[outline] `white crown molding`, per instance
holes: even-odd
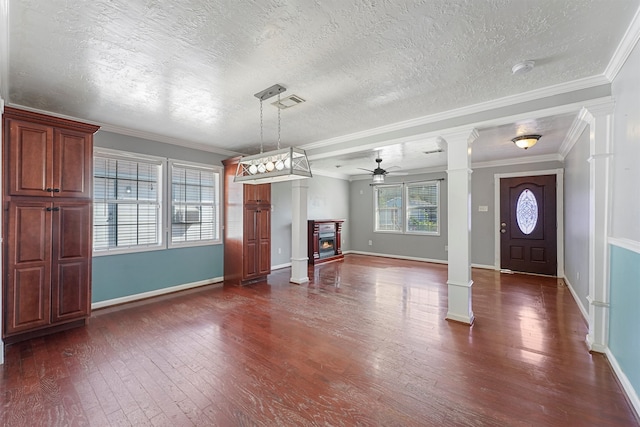
[[[118,126],[93,121],[34,108],[29,107],[17,104],[8,103],[9,106],[33,112],[45,114],[56,117],[93,124],[100,127],[99,133],[101,131],[116,133],[122,135],[130,136],[153,141],[199,150],[230,157],[241,155],[241,153],[210,146],[206,144],[198,143],[144,131],[140,131]]]
[[[636,12],[620,43],[613,55],[603,74],[611,83],[614,80],[634,48],[640,39],[640,7]]]
[[[556,161],[562,162],[563,158],[558,154],[550,154],[548,155],[543,155],[528,157],[524,157],[505,159],[483,162],[472,163],[471,168],[473,169],[477,169],[493,167],[498,167],[514,165],[529,164],[545,162]]]
[[[589,114],[587,109],[583,108],[574,119],[574,120],[561,145],[559,149],[559,153],[563,160],[564,160],[578,140],[586,128],[588,123],[586,119],[587,115]]]
[[[354,133],[306,144],[301,147],[306,150],[310,150],[320,148],[390,132],[428,124],[492,110],[532,101],[577,90],[586,89],[610,83],[603,74],[546,87],[485,102],[443,112],[382,126],[364,131]]]
[[[243,154],[238,152],[227,150],[222,148],[214,147],[209,145],[162,135],[150,132],[134,130],[129,128],[108,124],[101,124],[101,130],[114,133],[160,142],[183,147],[195,149],[231,157],[237,156]]]
[[[348,181],[350,180],[350,176],[346,174],[336,173],[325,171],[315,171],[313,170],[313,166],[311,163],[310,168],[311,166],[311,171],[313,176],[320,176],[338,179]]]
[[[4,98],[8,103],[9,99],[9,19],[9,0],[0,0],[0,98]]]

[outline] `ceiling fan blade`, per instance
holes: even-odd
[[[396,166],[391,166],[387,168],[387,170],[397,168],[401,168],[400,166],[394,165]]]
[[[373,173],[373,170],[366,169],[362,168],[356,168],[370,173]]]

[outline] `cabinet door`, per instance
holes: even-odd
[[[91,248],[91,202],[59,202],[54,204],[53,211],[53,240],[51,294],[52,302],[52,323],[86,317],[90,311],[90,270]]]
[[[258,208],[255,206],[247,206],[244,210],[244,214],[243,218],[244,224],[243,230],[244,234],[243,238],[244,242],[243,255],[243,279],[248,279],[258,274],[258,248],[259,244],[258,233]]]
[[[46,202],[14,202],[9,205],[9,212],[7,254],[7,265],[5,329],[5,335],[11,334],[48,325],[50,321],[51,237],[51,204]]]
[[[271,248],[270,229],[271,222],[270,217],[270,206],[266,205],[258,208],[257,217],[258,254],[258,275],[265,275],[270,273],[270,265],[271,259],[270,252]]]
[[[260,184],[254,185],[248,184],[244,184],[244,203],[247,204],[270,203],[270,191],[271,187],[270,184]]]
[[[8,159],[9,167],[8,186],[10,195],[39,196],[47,196],[53,193],[53,170],[52,165],[53,141],[53,127],[14,120],[9,120]]]
[[[92,180],[92,135],[81,132],[63,129],[56,129],[54,133],[53,156],[53,180],[54,196],[58,197],[91,198],[92,192],[91,184]]]

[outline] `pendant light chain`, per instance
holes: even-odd
[[[260,99],[260,152],[262,155],[263,151],[263,101],[264,100]]]
[[[278,134],[277,147],[278,151],[280,149],[281,135],[281,110],[280,106],[281,96],[279,91],[278,96],[278,109],[277,107],[278,113]]]

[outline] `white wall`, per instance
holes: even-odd
[[[632,54],[612,84],[612,92],[615,100],[614,125],[613,172],[611,227],[611,236],[640,242],[640,93],[640,47],[636,46]]]
[[[587,127],[574,145],[565,159],[565,165],[564,218],[565,276],[570,285],[574,290],[584,309],[588,307],[587,297],[589,292],[589,187],[590,165],[588,161],[589,155],[589,128]]]

